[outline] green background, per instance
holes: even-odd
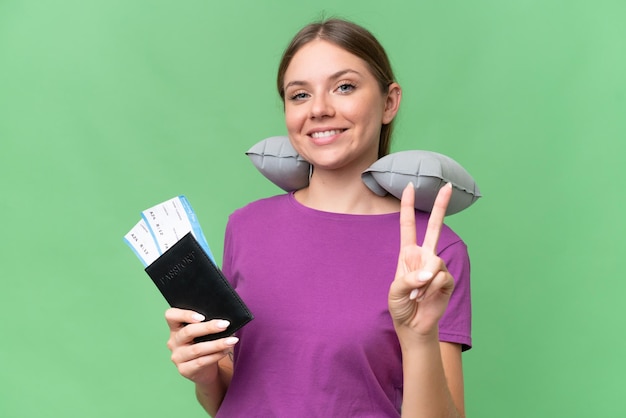
[[[273,79],[281,52],[297,29],[320,16],[339,15],[367,26],[387,48],[404,93],[393,150],[424,149],[445,153],[460,162],[476,179],[485,197],[466,211],[447,219],[468,243],[473,264],[474,348],[464,355],[468,415],[475,417],[626,417],[625,388],[624,234],[626,107],[626,4],[623,0],[431,1],[332,1],[90,0],[0,0],[0,179],[1,183],[0,408],[1,417],[134,417],[205,416],[195,402],[191,383],[180,377],[168,357],[164,301],[122,239],[145,208],[179,194],[187,195],[218,258],[221,254],[224,228],[229,212],[251,200],[280,192],[257,172],[243,153],[264,137],[286,133]]]

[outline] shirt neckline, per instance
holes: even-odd
[[[399,212],[393,212],[381,214],[354,214],[325,211],[309,207],[299,202],[295,197],[295,191],[292,191],[287,194],[287,198],[291,206],[292,206],[297,210],[305,214],[329,219],[358,220],[387,219],[385,218],[394,219],[399,219]]]

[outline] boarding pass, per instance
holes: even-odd
[[[193,210],[185,196],[180,195],[145,210],[141,213],[141,220],[124,236],[124,240],[135,253],[145,267],[149,266],[161,255],[190,231],[214,264],[215,260]]]

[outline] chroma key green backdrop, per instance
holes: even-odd
[[[0,0],[0,180],[1,184],[0,407],[1,417],[204,417],[194,398],[192,384],[179,376],[169,359],[164,301],[121,238],[145,208],[181,193],[188,196],[216,255],[220,257],[227,214],[248,201],[280,192],[256,171],[243,153],[259,139],[285,133],[281,104],[273,86],[277,62],[290,37],[304,24],[325,15],[349,18],[370,28],[387,48],[405,93],[393,150],[422,149],[437,151],[455,158],[474,176],[485,196],[471,208],[447,220],[467,241],[473,261],[474,348],[464,355],[468,417],[495,418],[626,417],[625,391],[626,359],[624,253],[626,97],[626,4],[623,0],[425,1],[319,0],[315,1],[109,0]]]

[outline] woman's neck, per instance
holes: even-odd
[[[296,200],[305,206],[315,209],[328,212],[352,214],[381,214],[398,212],[400,207],[397,199],[390,195],[382,197],[375,194],[364,184],[359,173],[350,175],[346,173],[342,174],[330,171],[317,170],[313,173],[308,187],[297,191],[295,195]]]

